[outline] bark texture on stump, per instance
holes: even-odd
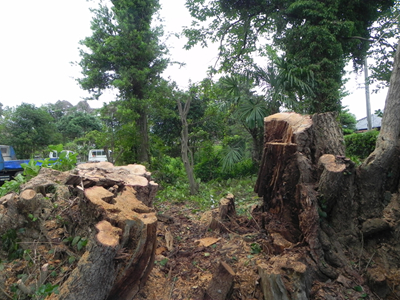
[[[119,228],[114,227],[108,222],[104,220],[94,226],[98,232],[86,251],[79,261],[77,266],[62,286],[58,295],[53,294],[49,299],[70,300],[81,299],[90,300],[105,299],[105,295],[108,295],[112,287],[116,273],[115,269],[116,265],[114,260],[119,248],[119,237],[123,231]]]
[[[348,166],[344,161],[344,146],[342,133],[336,119],[336,115],[332,113],[321,114],[310,117],[292,113],[280,113],[265,118],[264,149],[259,175],[255,187],[255,192],[264,199],[264,226],[277,246],[274,251],[277,256],[275,265],[283,265],[288,261],[285,253],[293,251],[295,247],[309,253],[310,257],[302,257],[300,261],[291,261],[292,265],[296,266],[294,274],[302,274],[300,282],[282,280],[287,275],[284,268],[275,268],[273,272],[269,274],[266,268],[261,267],[260,272],[265,284],[263,288],[267,295],[292,299],[307,299],[309,287],[314,278],[335,279],[338,275],[327,258],[326,252],[320,240],[321,231],[320,222],[336,205],[341,190],[330,186],[330,181],[335,180],[339,185],[344,176]],[[296,269],[300,265],[304,266],[301,272]],[[282,285],[285,285],[285,292],[280,291]],[[335,247],[328,250],[335,253]],[[299,291],[298,295],[293,294],[295,290]],[[310,265],[310,271],[306,271]],[[290,249],[285,246],[289,245]]]

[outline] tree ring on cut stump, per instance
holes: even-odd
[[[122,229],[112,226],[108,221],[104,220],[96,224],[95,227],[98,231],[97,235],[96,236],[97,239],[102,245],[112,247],[116,247],[119,243],[119,239],[122,233]]]

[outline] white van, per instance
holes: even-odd
[[[107,159],[106,152],[103,150],[105,149],[93,149],[89,151],[88,158],[88,162],[100,162],[107,161]],[[111,152],[109,149],[109,154],[111,154]]]

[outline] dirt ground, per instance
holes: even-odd
[[[202,212],[192,203],[169,203],[163,202],[154,204],[158,216],[157,245],[154,266],[145,285],[134,299],[201,299],[220,263],[223,262],[232,268],[235,274],[233,291],[228,299],[262,299],[257,270],[258,263],[268,260],[268,252],[265,247],[266,239],[257,220],[248,213],[244,216],[238,216],[225,222],[220,229],[212,231],[209,227],[213,213],[217,214],[218,210]],[[44,299],[58,288],[69,276],[84,252],[89,232],[82,232],[82,228],[90,228],[90,226],[81,226],[84,218],[79,210],[78,198],[62,199],[49,192],[48,197],[51,204],[41,216],[39,221],[35,216],[27,215],[23,228],[2,233],[0,252],[0,299]],[[10,205],[18,196],[10,193],[6,198],[2,198],[2,210],[7,209],[7,201]],[[20,291],[25,288],[25,293]]]
[[[161,213],[163,222],[159,222],[158,231],[158,244],[155,265],[144,288],[137,299],[200,299],[209,285],[218,266],[222,262],[227,263],[235,272],[233,292],[229,299],[260,299],[261,293],[259,286],[259,277],[257,271],[257,264],[263,262],[268,259],[268,254],[265,250],[264,244],[266,240],[264,235],[260,232],[259,225],[255,219],[243,216],[239,216],[233,220],[226,222],[226,228],[214,231],[209,229],[212,213],[218,210],[202,213],[197,211],[188,203],[173,204],[163,203],[156,207]],[[173,243],[168,242],[172,237]]]

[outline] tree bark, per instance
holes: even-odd
[[[276,245],[299,245],[298,252],[306,251],[311,259],[306,265],[312,266],[311,270],[301,282],[283,280],[287,274],[284,267],[272,275],[263,274],[266,293],[280,295],[289,299],[306,299],[307,288],[303,285],[311,283],[315,278],[335,279],[338,274],[327,259],[319,237],[321,233],[320,223],[327,208],[335,205],[336,198],[327,195],[327,199],[332,203],[322,205],[319,195],[319,188],[329,194],[331,190],[323,185],[319,186],[319,180],[321,176],[326,181],[345,172],[347,165],[341,166],[344,153],[343,136],[336,120],[336,115],[332,113],[311,116],[303,116],[293,113],[280,113],[265,118],[264,149],[259,175],[256,183],[255,190],[264,199],[264,228],[270,234]],[[298,289],[297,284],[302,285],[302,292],[296,296],[289,291]],[[280,291],[280,285],[286,286],[285,291]],[[305,262],[307,255],[301,258],[301,264]],[[280,255],[286,255],[287,251],[286,247]]]
[[[116,276],[116,265],[114,260],[119,249],[119,241],[122,230],[113,226],[108,222],[104,220],[94,226],[98,232],[86,251],[79,261],[78,266],[73,270],[71,274],[61,287],[58,295],[54,294],[48,299],[69,300],[79,299],[94,300],[105,299],[113,286],[113,283]]]
[[[138,162],[141,163],[149,163],[150,161],[149,148],[148,125],[147,114],[145,109],[139,109],[138,112],[139,116],[137,120],[136,119],[136,124],[139,130],[140,137],[140,141],[138,146],[137,144],[138,150]]]
[[[181,136],[181,150],[182,158],[188,178],[190,190],[190,194],[194,195],[198,193],[199,186],[195,179],[194,170],[194,163],[193,156],[188,144],[189,138],[188,125],[187,121],[187,117],[190,107],[191,101],[191,97],[189,96],[183,107],[181,102],[179,98],[177,98],[177,103],[180,117],[182,125]]]
[[[381,129],[377,139],[376,148],[363,163],[359,170],[358,180],[360,196],[360,212],[363,219],[375,217],[381,217],[383,209],[388,200],[384,198],[386,192],[393,193],[399,188],[400,164],[400,102],[400,42],[398,43],[396,54],[388,92],[386,99]]]

